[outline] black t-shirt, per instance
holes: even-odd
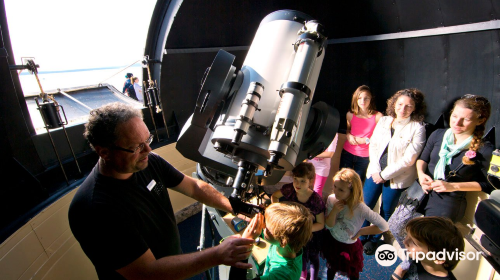
[[[426,271],[423,267],[419,261],[416,265],[417,266],[418,276],[418,280],[457,280],[451,271],[448,271],[448,276],[441,277],[433,275]]]
[[[379,162],[381,169],[382,170],[383,170],[387,167],[388,163],[388,146],[390,145],[387,145],[383,153],[380,158]],[[391,140],[394,135],[395,129],[391,127]]]
[[[483,142],[483,144],[477,152],[476,157],[472,159],[475,163],[474,165],[463,165],[457,172],[457,176],[449,179],[448,182],[466,182],[475,181],[480,184],[482,191],[489,193],[494,189],[488,182],[486,178],[490,163],[494,146],[489,142]],[[419,158],[429,164],[426,173],[433,178],[434,170],[436,165],[439,160],[439,153],[446,129],[438,129],[430,135]],[[450,170],[455,170],[462,163],[462,158],[468,150],[464,150],[452,158],[451,164],[445,167],[445,175],[448,176]]]
[[[167,256],[181,254],[179,234],[167,189],[179,185],[185,176],[159,156],[151,153],[148,159],[148,167],[142,171],[134,173],[130,179],[120,180],[104,176],[99,173],[97,164],[76,193],[70,206],[69,213],[69,219],[71,230],[86,254],[94,265],[100,279],[125,279],[115,271],[129,264],[150,249],[157,259]],[[153,186],[153,179],[156,184],[149,190],[148,185]]]

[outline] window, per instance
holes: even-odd
[[[4,0],[12,45],[16,64],[21,66],[23,57],[34,57],[35,63],[39,65],[38,74],[43,91],[50,94],[56,93],[58,88],[64,91],[74,88],[94,87],[99,84],[106,83],[113,86],[118,92],[122,91],[126,73],[132,73],[139,78],[139,82],[142,86],[142,67],[141,62],[151,17],[156,1],[152,0],[137,1],[125,0],[92,0],[86,1],[42,0]],[[44,133],[43,124],[33,99],[41,92],[35,77],[26,70],[20,73],[21,84],[36,131]],[[63,104],[67,115],[75,116],[75,118],[67,117],[70,123],[82,123],[89,109],[80,104],[73,106],[82,113],[71,114]],[[54,95],[57,102],[58,96],[62,99],[64,95]]]

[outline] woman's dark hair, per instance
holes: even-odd
[[[412,121],[421,122],[424,120],[426,112],[426,106],[423,93],[419,90],[415,88],[411,88],[409,89],[405,89],[397,91],[394,95],[387,100],[387,104],[386,115],[391,117],[396,118],[395,107],[396,102],[400,96],[406,96],[410,97],[413,101],[415,105],[415,109],[412,113],[410,117]]]
[[[491,105],[487,98],[479,95],[466,94],[454,103],[453,109],[458,105],[471,110],[475,113],[478,118],[485,120],[479,125],[477,125],[474,131],[473,136],[469,149],[471,151],[477,152],[480,147],[482,143],[481,140],[484,134],[485,130],[485,125],[489,118],[491,113]],[[466,165],[473,165],[475,162],[465,155],[462,159],[462,162]]]

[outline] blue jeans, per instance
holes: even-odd
[[[365,182],[363,188],[363,193],[364,201],[369,208],[373,209],[382,193],[382,202],[380,208],[380,214],[387,222],[394,211],[397,205],[400,196],[404,189],[390,189],[390,182],[382,183],[378,184],[374,182],[372,178],[368,178]],[[377,242],[381,238],[382,234],[373,235],[360,237],[361,240],[365,240],[373,242]],[[365,220],[363,227],[369,226],[370,222]]]
[[[341,156],[339,165],[339,169],[344,168],[350,168],[354,170],[360,177],[362,182],[364,182],[366,177],[366,171],[369,164],[369,157],[360,157],[352,154],[342,149]]]

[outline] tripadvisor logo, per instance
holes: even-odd
[[[400,249],[403,253],[404,259],[402,260],[409,260],[410,258],[418,262],[426,259],[431,261],[438,260],[471,260],[480,260],[481,252],[468,252],[458,251],[458,248],[454,251],[448,251],[444,250],[435,252],[436,251],[432,251],[425,253],[420,251],[416,252],[409,251],[406,249]],[[375,258],[378,264],[382,266],[392,266],[397,260],[397,250],[393,246],[388,244],[385,244],[378,247],[375,253]]]
[[[388,266],[392,266],[397,260],[397,252],[395,248],[391,245],[387,244],[382,244],[384,245],[379,246],[376,251],[375,254],[375,258],[378,264],[379,264],[386,267]]]

